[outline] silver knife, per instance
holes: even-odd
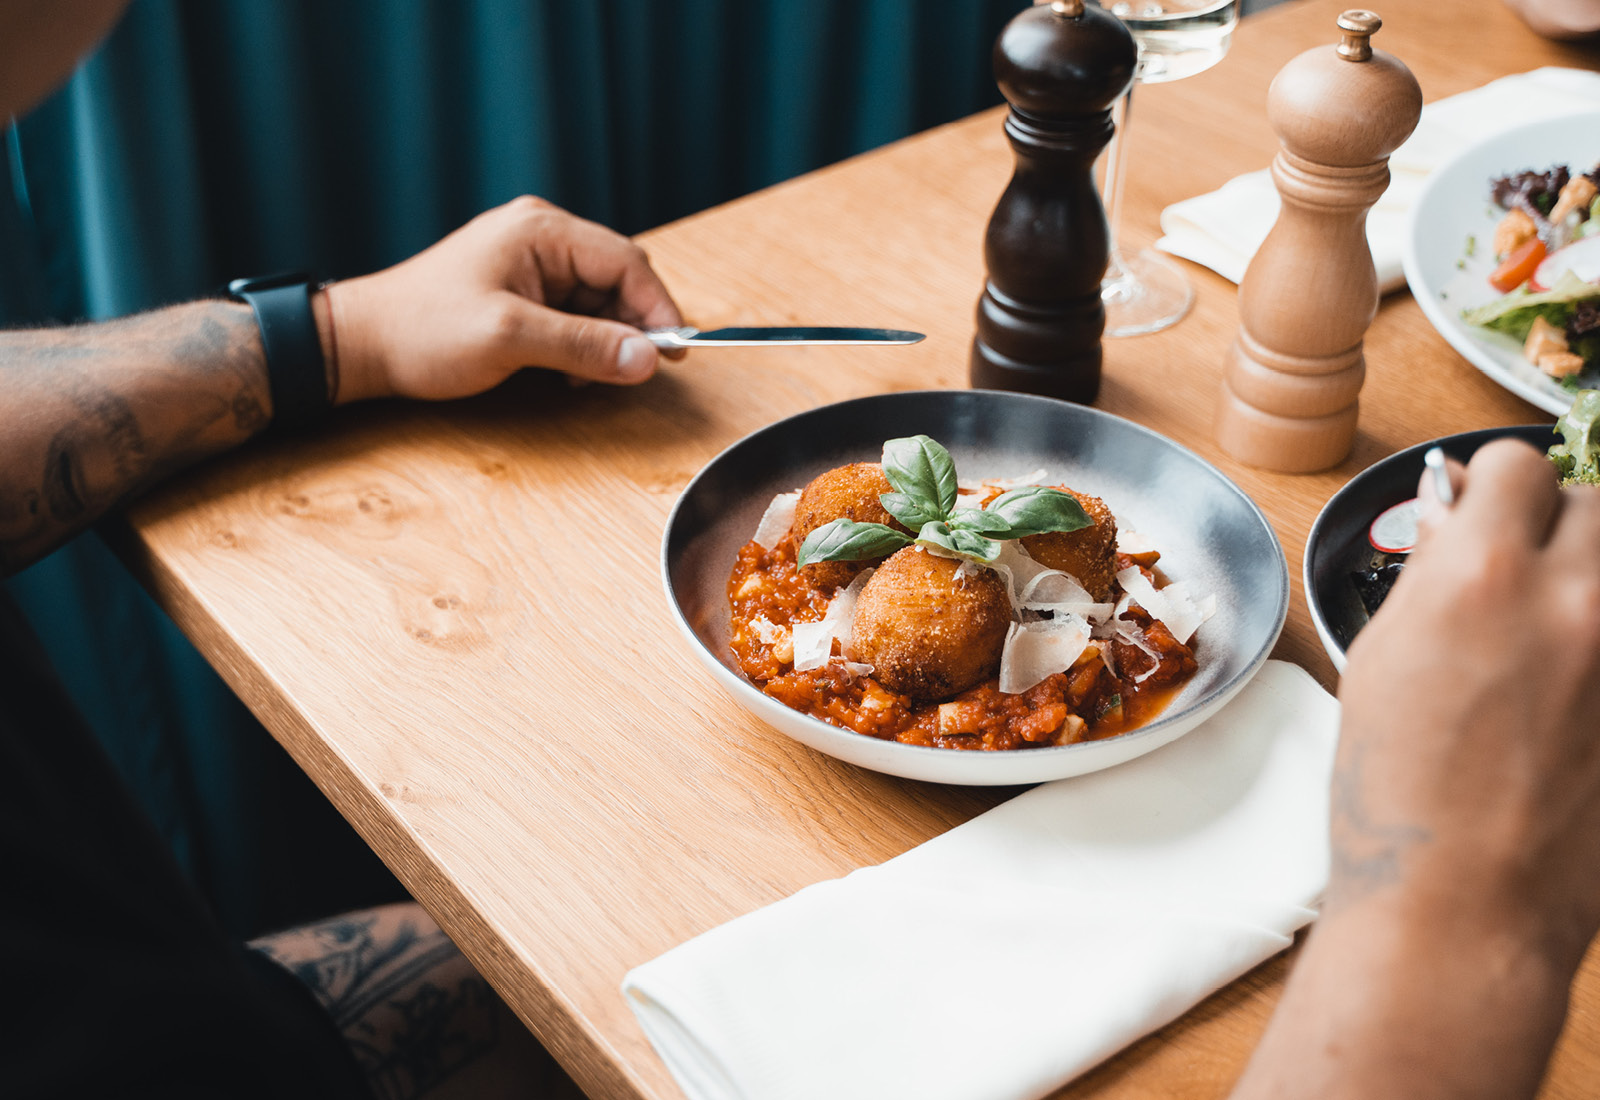
[[[730,327],[707,331],[685,326],[645,330],[645,335],[657,348],[733,347],[823,345],[908,345],[924,340],[924,334],[910,331],[876,328],[832,327]]]

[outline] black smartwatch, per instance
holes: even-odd
[[[312,308],[311,295],[321,284],[307,273],[301,272],[232,280],[226,287],[229,295],[252,306],[263,344],[273,410],[273,428],[291,432],[307,428],[324,417],[331,407],[330,381]]]

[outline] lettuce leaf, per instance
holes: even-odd
[[[1541,317],[1556,327],[1564,329],[1579,301],[1600,299],[1600,284],[1588,282],[1567,270],[1548,291],[1532,292],[1520,289],[1485,305],[1463,311],[1462,316],[1467,323],[1506,333],[1524,341],[1536,318]]]
[[[1595,484],[1600,481],[1600,391],[1584,390],[1579,393],[1572,406],[1556,423],[1555,429],[1563,438],[1563,442],[1549,448],[1548,455],[1557,466],[1564,483]]]

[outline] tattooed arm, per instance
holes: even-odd
[[[487,212],[422,253],[390,269],[330,286],[312,300],[325,355],[331,361],[330,388],[337,404],[389,395],[435,400],[468,396],[489,389],[522,366],[544,366],[598,382],[637,383],[653,374],[659,357],[637,328],[681,325],[679,312],[642,251],[624,237],[526,196]],[[252,311],[242,303],[197,302],[111,322],[66,328],[0,332],[0,573],[20,569],[83,528],[128,495],[195,461],[237,445],[268,426],[272,410],[263,354]]]
[[[1600,490],[1557,490],[1552,465],[1532,448],[1508,442],[1485,446],[1466,470],[1459,504],[1450,512],[1434,509],[1426,536],[1381,611],[1353,644],[1341,692],[1343,719],[1333,798],[1333,867],[1326,903],[1264,1038],[1233,1096],[1247,1098],[1501,1098],[1534,1096],[1563,1023],[1569,984],[1600,922],[1600,653]]]

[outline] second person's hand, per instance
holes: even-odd
[[[333,284],[314,301],[325,349],[336,356],[339,378],[337,403],[386,396],[439,400],[470,396],[491,388],[524,366],[547,367],[586,380],[630,384],[648,379],[658,367],[659,354],[639,329],[682,325],[678,309],[641,248],[623,236],[529,195],[488,211],[409,260],[373,274]]]

